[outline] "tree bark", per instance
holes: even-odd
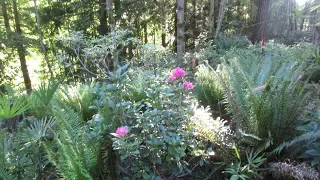
[[[312,43],[317,46],[319,46],[320,44],[320,26],[315,26],[313,32],[313,36]]]
[[[99,27],[98,31],[99,29],[99,34],[102,35],[106,35],[108,31],[107,24],[107,16],[106,7],[104,5],[105,1],[103,0],[99,0]]]
[[[185,48],[184,33],[184,14],[185,0],[177,0],[177,34],[177,55],[179,56],[183,56],[185,52]]]
[[[4,17],[4,22],[6,30],[7,35],[9,35],[11,32],[10,26],[9,19],[7,11],[7,6],[5,2],[5,0],[1,0],[2,11],[3,19]]]
[[[145,22],[144,25],[143,29],[144,27],[144,43],[148,43],[148,37],[147,26],[147,22]]]
[[[226,3],[227,0],[221,0],[219,10],[219,14],[218,19],[217,26],[214,39],[216,39],[218,36],[219,32],[221,28],[222,22],[224,16]]]
[[[113,32],[115,28],[115,24],[113,14],[113,1],[111,0],[106,0],[106,7],[108,18],[109,23],[110,27],[110,31]]]
[[[31,82],[26,62],[26,56],[25,58],[26,51],[24,46],[23,45],[23,36],[20,24],[20,20],[17,5],[16,0],[13,0],[13,4],[14,16],[15,21],[16,33],[17,33],[19,38],[16,43],[19,57],[20,61],[21,68],[23,76],[26,89],[28,94],[31,94],[32,90]]]
[[[253,27],[253,31],[252,42],[257,42],[261,40],[262,39],[267,40],[268,38],[268,28],[269,14],[271,2],[271,0],[259,0],[258,5],[258,9],[257,13],[256,22],[254,26]]]
[[[209,29],[208,34],[209,38],[213,38],[214,26],[215,19],[214,16],[215,0],[211,0],[210,3],[209,19]]]
[[[42,33],[41,30],[40,17],[38,11],[36,0],[33,0],[34,4],[36,18],[38,33],[39,37],[39,41],[42,52],[43,51],[45,58],[46,63],[50,74],[50,79],[52,82],[54,77],[51,65],[49,61],[47,53],[44,42],[43,41]]]

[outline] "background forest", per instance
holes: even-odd
[[[152,179],[156,180],[251,179],[285,179],[312,180],[319,179],[320,163],[320,20],[320,0],[118,0],[0,0],[0,179],[17,180],[28,179],[51,180],[59,179],[76,180]]]

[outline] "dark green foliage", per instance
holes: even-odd
[[[243,36],[237,36],[225,34],[219,34],[217,39],[213,40],[213,47],[214,45],[217,51],[218,52],[222,53],[230,49],[235,48],[244,48],[250,45],[251,43],[248,39],[247,37]]]
[[[58,104],[55,104],[54,114],[56,118],[57,122],[55,127],[54,136],[54,141],[46,141],[45,146],[50,161],[56,166],[58,173],[62,175],[65,179],[93,179],[96,166],[97,156],[96,156],[99,146],[93,146],[93,144],[86,144],[89,140],[86,134],[88,130],[84,123],[83,119],[71,108],[63,107]]]
[[[199,65],[197,69],[196,76],[197,83],[194,89],[196,95],[201,104],[205,106],[210,106],[214,113],[214,115],[222,117],[225,113],[223,107],[222,101],[223,103],[224,93],[220,83],[216,73],[219,73],[222,71],[218,72],[219,70],[215,73],[215,72],[212,71],[207,67],[203,65]]]
[[[295,135],[295,128],[297,124],[297,118],[302,112],[304,107],[311,96],[305,90],[305,85],[297,80],[302,74],[305,65],[300,62],[295,62],[285,58],[291,56],[281,56],[285,59],[280,60],[276,60],[277,54],[274,57],[270,52],[265,56],[246,56],[241,49],[237,52],[233,51],[236,56],[232,59],[228,59],[228,62],[224,65],[229,76],[220,80],[224,89],[228,106],[227,110],[232,114],[235,123],[236,131],[240,129],[245,132],[255,135],[264,140],[272,138],[272,142],[277,145]]]
[[[59,80],[57,81],[49,81],[48,83],[42,82],[37,89],[33,91],[30,97],[30,101],[32,105],[31,108],[32,113],[38,117],[41,118],[46,117],[49,115],[47,114],[52,114],[52,109],[51,102],[54,97],[56,92],[58,89],[61,82]]]
[[[3,119],[9,119],[17,116],[21,114],[30,108],[30,104],[24,96],[10,96],[2,94],[0,94],[0,118]]]

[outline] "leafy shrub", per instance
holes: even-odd
[[[108,154],[114,154],[115,157],[119,157],[118,166],[120,173],[120,177],[124,179],[139,178],[149,179],[153,178],[178,177],[182,177],[191,173],[193,168],[199,165],[199,161],[203,163],[209,157],[208,152],[211,151],[208,147],[194,136],[194,127],[204,119],[198,114],[199,118],[193,118],[193,109],[190,105],[194,100],[191,95],[193,85],[189,82],[183,83],[186,77],[183,70],[176,71],[174,80],[168,82],[169,75],[164,69],[160,69],[152,71],[132,68],[128,70],[128,66],[118,68],[117,72],[109,74],[112,79],[112,83],[99,86],[94,91],[97,97],[92,108],[98,109],[99,116],[89,121],[91,132],[97,135],[94,139],[99,137],[105,140],[112,138],[113,142],[113,147],[118,155],[115,155],[113,151],[108,150]],[[217,139],[211,139],[221,143],[225,124],[219,120],[209,122],[217,122],[216,126],[208,129]],[[113,133],[113,137],[105,132]]]

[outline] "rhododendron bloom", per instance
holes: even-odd
[[[115,133],[110,133],[116,137],[120,138],[121,137],[126,135],[127,133],[128,135],[128,131],[129,132],[127,127],[121,126],[122,127],[118,127]]]
[[[185,76],[186,73],[185,72],[182,68],[178,67],[175,69],[174,70],[172,75],[176,78],[182,77]]]
[[[187,81],[183,83],[184,88],[187,89],[193,89],[194,87],[192,83],[191,82],[187,82]]]
[[[170,78],[167,79],[168,84],[169,83],[173,81],[176,80],[176,79],[177,78],[172,75],[168,77]]]

